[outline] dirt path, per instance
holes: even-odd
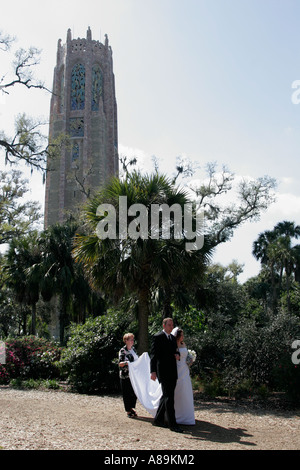
[[[184,433],[178,434],[165,429],[152,426],[152,418],[138,403],[137,407],[138,419],[128,419],[125,414],[121,397],[103,396],[105,397],[90,396],[54,391],[23,391],[0,387],[0,447],[4,450],[94,450],[244,450],[300,450],[300,411],[276,411],[257,410],[222,402],[208,402],[201,400],[195,400],[195,408],[196,426],[182,426]]]

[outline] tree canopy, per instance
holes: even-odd
[[[28,180],[23,178],[22,177],[22,173],[18,170],[13,170],[10,172],[0,171],[0,244],[6,244],[11,240],[19,237],[33,230],[36,224],[41,219],[40,206],[37,202],[31,201],[25,201],[23,198],[29,190],[28,187]]]

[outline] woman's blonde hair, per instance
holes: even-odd
[[[127,334],[124,334],[123,338],[124,344],[128,339],[133,338],[134,338],[134,334],[132,333],[126,333]]]

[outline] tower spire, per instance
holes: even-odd
[[[92,38],[90,26],[89,25],[87,32],[87,40],[90,41],[91,41]]]

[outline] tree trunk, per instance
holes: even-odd
[[[287,299],[287,309],[289,314],[291,313],[291,309],[290,294],[290,278],[288,274],[286,274],[286,283]]]
[[[171,304],[171,290],[167,287],[166,286],[164,290],[163,309],[163,317],[166,318],[172,318],[173,316],[173,310]]]
[[[27,308],[23,306],[21,307],[22,319],[22,325],[23,333],[22,333],[25,337],[27,334]],[[20,333],[20,326],[19,328],[19,335]]]
[[[31,331],[32,335],[36,336],[36,304],[35,302],[32,306],[32,314]]]
[[[67,315],[66,310],[66,305],[63,296],[63,294],[61,294],[60,297],[59,305],[60,309],[59,316],[60,323],[59,327],[60,331],[60,344],[63,346],[65,343],[65,335],[66,319]]]
[[[271,266],[271,276],[272,294],[271,303],[271,307],[273,314],[275,314],[277,310],[277,289],[275,277],[274,268],[273,263]]]
[[[139,355],[145,352],[149,351],[148,329],[149,307],[149,288],[143,288],[138,295],[138,346],[137,350]]]

